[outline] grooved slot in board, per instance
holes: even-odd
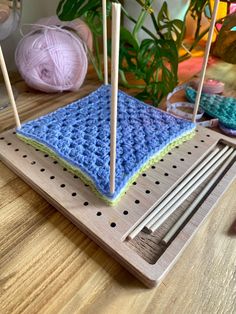
[[[132,240],[126,242],[126,244],[136,252],[146,261],[151,264],[155,264],[158,260],[160,256],[164,253],[168,246],[162,243],[161,241],[165,235],[181,216],[194,200],[200,193],[204,188],[207,183],[212,179],[217,172],[220,166],[190,195],[170,216],[156,231],[152,233],[148,233],[145,228]],[[181,231],[191,218],[197,211],[203,203],[211,193],[222,178],[227,172],[235,161],[235,157],[234,159],[214,185],[213,185],[211,189],[204,197],[193,212],[182,226],[175,236]],[[221,142],[216,146],[222,147]],[[171,240],[174,241],[174,238]]]

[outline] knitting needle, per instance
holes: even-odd
[[[236,151],[234,151],[227,160],[213,177],[207,184],[197,197],[195,199],[193,202],[179,219],[172,227],[167,233],[163,239],[162,238],[162,243],[167,245],[173,237],[181,227],[195,210],[199,204],[200,204],[207,194],[217,182],[218,180],[219,179],[236,156]]]
[[[204,81],[207,65],[210,51],[211,43],[213,36],[214,30],[217,14],[217,12],[220,0],[215,0],[214,5],[213,13],[209,31],[208,36],[205,52],[202,66],[198,88],[196,97],[192,121],[195,123],[196,121],[196,117],[198,110]]]
[[[108,83],[108,64],[107,47],[107,17],[106,4],[106,0],[102,0],[102,5],[103,23],[103,48],[104,66],[104,84],[107,85]]]
[[[186,191],[183,193],[182,197],[179,198],[176,203],[175,203],[153,224],[150,228],[151,232],[153,232],[162,225],[171,214],[188,198],[213,172],[219,167],[221,163],[227,159],[229,155],[233,152],[234,148],[231,148],[211,167],[210,168],[203,176],[199,178],[199,180]]]
[[[115,176],[116,170],[115,172],[116,162],[116,140],[117,118],[117,112],[118,90],[118,82],[119,60],[119,52],[120,30],[120,20],[121,8],[120,4],[112,3],[112,58],[111,81],[111,86],[112,90],[111,101],[111,115],[110,120],[111,126],[110,131],[111,129],[110,156],[110,192],[112,195],[115,191]]]
[[[219,148],[215,148],[207,157],[207,158],[202,161],[191,173],[186,176],[178,186],[172,191],[170,193],[151,213],[128,235],[128,239],[134,239],[137,235],[146,225],[157,213],[160,209],[161,204],[164,204],[161,206],[165,206],[181,189],[198,173],[214,156],[221,150]]]
[[[17,128],[20,129],[21,127],[21,125],[17,109],[12,88],[9,77],[6,65],[3,54],[1,46],[0,47],[0,65],[4,79],[8,95],[13,111],[16,124]]]

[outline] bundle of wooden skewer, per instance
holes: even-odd
[[[232,147],[227,146],[229,145],[224,145],[223,148],[215,147],[209,155],[204,159],[186,176],[182,180],[154,209],[148,216],[144,218],[140,224],[127,236],[129,240],[133,239],[143,230],[150,233],[154,232],[165,223],[165,222],[183,203],[192,193],[210,177],[210,180],[205,185],[201,191],[196,197],[189,207],[185,211],[182,216],[178,219],[167,233],[162,240],[162,244],[169,244],[175,235],[189,219],[204,199],[210,190],[212,190],[219,180],[236,157],[236,150]]]

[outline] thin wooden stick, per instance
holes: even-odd
[[[218,148],[217,147],[214,151],[188,175],[169,195],[155,208],[156,215],[159,212],[177,195],[178,198],[178,193],[180,193],[187,184],[205,167],[216,154],[222,154],[224,153],[219,151],[221,150]],[[151,227],[151,226],[155,220],[155,216],[153,219],[149,221],[145,227],[147,228]]]
[[[206,159],[205,159],[189,174],[182,181],[173,191],[171,191],[169,195],[156,207],[154,209],[135,229],[128,235],[128,239],[134,239],[137,235],[146,225],[157,213],[161,205],[161,204],[165,204],[163,206],[169,202],[183,187],[185,185],[205,166],[220,150],[217,147],[212,153],[208,155]]]
[[[115,190],[115,178],[116,170],[115,172],[116,162],[116,139],[117,117],[117,112],[118,90],[118,82],[119,60],[119,53],[120,31],[120,20],[121,8],[120,4],[114,3],[112,5],[112,59],[111,82],[112,93],[111,98],[111,116],[110,120],[111,126],[110,154],[110,193],[114,194]]]
[[[202,67],[200,77],[200,79],[197,92],[192,121],[195,123],[196,121],[196,117],[198,110],[201,96],[202,92],[203,84],[205,76],[208,60],[210,51],[211,43],[213,35],[215,25],[217,14],[217,12],[220,0],[215,0],[214,7],[213,11],[212,18],[208,35],[208,37],[205,52]]]
[[[150,228],[152,232],[153,232],[162,225],[171,214],[188,198],[207,178],[208,177],[219,167],[221,163],[225,161],[232,152],[233,152],[234,148],[231,148],[211,167],[210,168],[190,189],[186,191],[183,195],[167,212],[163,214],[159,220],[157,220],[155,224]]]
[[[207,194],[212,188],[216,183],[221,176],[236,156],[236,151],[234,151],[227,160],[222,166],[219,170],[207,184],[197,197],[195,199],[193,202],[175,224],[170,229],[162,240],[162,243],[167,245],[173,237],[182,226],[188,219],[190,216],[195,210],[200,203],[204,199]]]
[[[107,17],[106,4],[106,0],[102,0],[102,4],[103,22],[103,49],[104,67],[104,84],[107,85],[108,83],[108,63],[107,46]]]
[[[19,130],[21,127],[21,125],[17,109],[12,88],[9,77],[6,65],[3,54],[1,46],[0,47],[0,65],[4,79],[8,95],[13,111],[16,125]]]
[[[189,182],[180,190],[178,194],[171,199],[163,208],[163,206],[159,209],[156,210],[156,215],[149,222],[146,226],[147,229],[152,230],[152,226],[161,218],[163,214],[169,210],[175,202],[183,196],[189,188],[191,188],[204,174],[205,173],[214,165],[221,156],[225,154],[228,148],[228,146],[227,146],[219,152],[211,161],[206,164],[204,168],[197,173],[190,182]]]

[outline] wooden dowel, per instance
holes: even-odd
[[[223,149],[204,166],[192,179],[192,180],[187,183],[178,193],[178,194],[173,197],[166,205],[161,207],[160,209],[156,210],[156,214],[149,222],[146,226],[147,229],[152,230],[151,228],[156,222],[156,221],[160,219],[164,213],[168,211],[176,201],[184,195],[188,189],[192,187],[204,174],[205,173],[216,163],[219,158],[225,154],[228,148],[228,146],[227,146]]]
[[[208,177],[220,166],[222,162],[224,162],[233,151],[235,149],[231,148],[203,175],[189,190],[185,191],[185,192],[182,196],[167,212],[162,215],[150,229],[153,232],[159,228],[174,211],[191,195],[207,178]]]
[[[234,151],[227,160],[224,164],[219,170],[207,184],[197,197],[195,199],[193,202],[175,224],[170,229],[162,240],[163,244],[167,245],[173,237],[182,226],[185,223],[195,210],[198,205],[200,204],[207,194],[217,182],[218,180],[236,156],[236,151]]]
[[[3,54],[1,46],[0,47],[0,65],[4,79],[9,99],[13,110],[16,126],[19,130],[21,127],[21,125],[17,109],[12,88],[9,77]]]
[[[162,210],[180,191],[196,176],[198,172],[202,170],[216,154],[220,152],[220,150],[219,148],[215,148],[212,153],[197,166],[179,185],[162,201],[155,209],[156,214]],[[153,224],[152,220],[150,220],[145,227],[148,228]]]
[[[112,57],[111,80],[111,87],[112,91],[111,98],[111,112],[110,123],[111,127],[110,152],[110,192],[112,195],[115,191],[115,178],[116,170],[115,172],[116,162],[116,140],[117,118],[117,112],[118,90],[118,83],[119,61],[119,53],[120,31],[120,18],[121,8],[120,4],[112,3]]]
[[[207,156],[207,158],[202,161],[191,173],[187,175],[177,187],[172,191],[170,193],[149,215],[128,235],[128,239],[134,239],[137,235],[146,225],[157,213],[158,212],[161,205],[161,204],[165,204],[163,206],[169,202],[169,200],[173,198],[182,188],[185,185],[205,166],[220,150],[217,147],[212,153]]]
[[[204,57],[201,71],[199,84],[198,87],[195,103],[192,122],[193,120],[194,124],[196,121],[196,117],[198,110],[201,96],[202,92],[203,84],[205,76],[207,66],[210,50],[212,39],[214,31],[215,24],[217,15],[217,12],[220,0],[215,0],[213,12],[207,41]]]
[[[104,67],[104,84],[107,85],[108,83],[108,63],[107,46],[107,17],[106,4],[106,0],[102,0],[102,4],[103,22],[103,49]]]

